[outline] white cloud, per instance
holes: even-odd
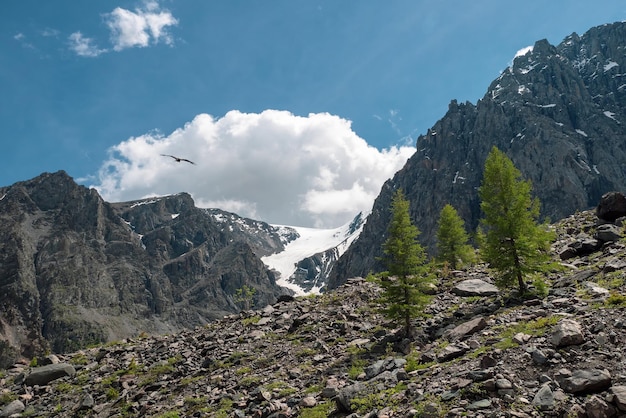
[[[127,48],[136,47],[147,47],[151,42],[155,44],[161,42],[171,45],[173,41],[168,31],[168,27],[177,25],[178,21],[169,11],[160,9],[160,7],[156,1],[148,1],[144,3],[144,8],[137,8],[134,12],[120,7],[115,8],[112,12],[106,15],[106,23],[111,32],[111,39],[114,51],[119,51]]]
[[[350,121],[325,113],[296,116],[286,111],[266,110],[259,114],[249,114],[233,111],[218,119],[203,113],[167,136],[150,133],[121,142],[110,150],[110,156],[99,171],[97,188],[107,201],[121,201],[185,191],[190,193],[200,207],[216,207],[267,222],[300,226],[335,227],[347,222],[359,211],[370,209],[383,183],[402,167],[414,151],[413,147],[394,147],[381,151],[369,145],[352,131]],[[193,160],[196,165],[176,161],[158,154],[170,154]]]
[[[70,49],[80,56],[87,57],[96,57],[103,53],[107,52],[107,50],[98,48],[95,44],[93,38],[84,37],[81,32],[74,32],[68,37]]]

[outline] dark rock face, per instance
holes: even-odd
[[[542,202],[542,215],[554,220],[595,206],[603,194],[616,190],[626,190],[626,172],[623,168],[626,160],[626,94],[622,75],[626,62],[623,46],[626,41],[626,22],[595,27],[582,36],[572,34],[556,47],[543,40],[536,43],[532,52],[516,58],[512,66],[490,85],[484,97],[476,104],[451,102],[447,114],[417,140],[417,151],[400,171],[384,185],[360,236],[336,264],[330,277],[329,288],[335,288],[346,277],[367,275],[369,271],[380,271],[383,267],[378,260],[390,217],[390,204],[393,191],[401,187],[410,203],[410,213],[413,221],[421,231],[420,240],[433,254],[438,215],[445,204],[450,203],[456,208],[469,230],[474,230],[481,216],[477,189],[480,185],[486,156],[494,145],[507,154],[524,177],[532,181],[534,193]]]
[[[109,205],[94,191],[78,185],[65,172],[56,172],[0,189],[0,293],[0,367],[10,365],[19,354],[29,358],[48,349],[58,352],[79,348],[91,343],[109,341],[142,333],[165,333],[199,325],[241,310],[242,302],[233,298],[238,289],[248,286],[254,290],[252,300],[246,301],[247,307],[264,306],[288,291],[276,285],[274,274],[263,265],[259,257],[283,249],[291,233],[263,223],[242,218],[224,211],[199,209],[188,194]]]

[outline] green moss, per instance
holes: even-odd
[[[249,326],[255,324],[256,324],[260,321],[261,317],[258,315],[247,318],[244,318],[241,322],[243,326]]]
[[[626,307],[626,296],[616,292],[611,292],[610,296],[605,300],[605,306],[613,308],[620,307]]]
[[[88,364],[88,360],[86,356],[82,353],[79,353],[75,355],[70,359],[70,363],[76,365],[84,365]]]
[[[5,392],[7,393],[4,393],[0,394],[0,405],[6,405],[15,400],[18,398],[16,394]]]
[[[107,400],[114,400],[118,398],[119,398],[119,391],[116,389],[112,387],[109,387],[106,392],[106,396]]]
[[[333,402],[327,401],[326,402],[320,403],[315,406],[311,408],[305,408],[301,409],[299,417],[302,418],[325,418],[331,415],[334,408]]]
[[[516,347],[519,345],[512,339],[516,334],[521,333],[533,336],[540,336],[544,335],[547,329],[557,323],[562,318],[556,314],[551,316],[543,317],[533,320],[516,324],[512,326],[509,325],[500,327],[504,329],[500,335],[501,341],[497,342],[493,347],[504,350]]]
[[[251,373],[253,368],[246,366],[240,368],[235,371],[235,374],[239,376]]]
[[[241,386],[249,388],[250,387],[256,386],[260,383],[261,379],[260,377],[256,376],[248,376],[241,379],[240,384]]]
[[[403,398],[402,396],[395,396],[405,391],[407,387],[405,383],[398,383],[395,387],[352,399],[351,404],[352,410],[359,414],[364,414],[373,410],[389,407],[393,410],[395,410]]]

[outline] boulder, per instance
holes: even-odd
[[[458,341],[483,329],[488,325],[484,317],[480,316],[468,321],[463,323],[457,326],[453,329],[445,333],[444,336],[450,341]]]
[[[15,416],[22,413],[25,409],[25,407],[24,403],[19,400],[14,400],[0,410],[0,417],[6,417]]]
[[[620,192],[610,192],[603,195],[596,209],[596,215],[601,219],[607,221],[612,222],[621,217],[626,216],[626,196]]]
[[[585,412],[589,418],[608,418],[616,416],[617,414],[616,408],[609,404],[603,399],[596,395],[594,395],[585,401]]]
[[[73,377],[76,373],[75,367],[68,363],[57,363],[31,369],[30,373],[25,376],[24,383],[29,386],[38,385],[42,386],[62,377]]]
[[[552,332],[551,339],[552,344],[557,347],[563,347],[565,346],[582,344],[584,342],[584,338],[581,327],[579,323],[570,319],[563,319],[557,323]]]
[[[553,408],[555,403],[555,399],[549,384],[544,384],[537,393],[533,399],[532,404],[540,410],[543,411]]]
[[[362,396],[366,389],[365,384],[361,382],[357,382],[357,383],[347,386],[340,390],[336,398],[335,399],[338,412],[344,412],[348,413],[352,412],[352,400],[357,397]]]
[[[604,242],[612,242],[619,241],[623,237],[621,228],[613,224],[603,224],[598,227],[595,234],[595,238],[599,241]]]
[[[584,283],[584,288],[587,294],[594,298],[602,299],[606,299],[610,294],[609,290],[600,286],[593,282],[588,281]]]
[[[465,280],[458,283],[452,288],[451,292],[459,296],[488,296],[497,294],[499,291],[497,287],[482,280],[478,279],[468,279],[470,280]]]
[[[559,384],[564,391],[568,393],[583,394],[588,394],[607,390],[611,385],[611,376],[608,370],[592,369],[575,370],[570,377],[565,377],[559,380]]]
[[[611,391],[614,397],[614,401],[616,405],[620,411],[626,411],[626,386],[618,385],[611,387]]]

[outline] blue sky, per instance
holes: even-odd
[[[0,187],[61,168],[84,185],[95,186],[109,200],[126,200],[187,190],[204,206],[216,206],[275,223],[333,227],[370,206],[384,180],[397,171],[412,152],[415,140],[445,114],[450,99],[476,102],[519,50],[545,37],[554,45],[573,32],[580,34],[594,26],[626,19],[626,3],[620,0],[564,1],[527,0],[522,2],[441,0],[338,1],[248,0],[73,1],[3,0],[0,4],[0,124],[3,134],[0,162]],[[196,161],[196,166],[177,163],[160,153],[179,155]]]

